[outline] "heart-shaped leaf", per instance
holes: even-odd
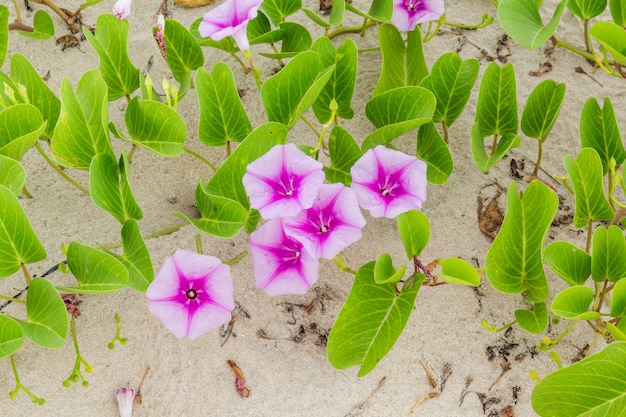
[[[149,149],[158,154],[169,157],[177,156],[183,152],[185,138],[187,132],[185,123],[177,112],[163,103],[135,98],[129,103],[125,116],[126,126],[131,137],[130,142],[136,145]]]
[[[476,59],[470,59],[462,61],[458,54],[454,52],[449,52],[439,57],[431,69],[431,74],[424,79],[419,85],[433,92],[436,98],[437,106],[433,118],[433,122],[438,123],[443,122],[447,127],[451,126],[460,115],[465,107],[470,97],[472,89],[476,81],[480,66]]]
[[[3,185],[0,185],[0,277],[6,277],[11,275],[19,269],[21,264],[25,264],[37,262],[46,258],[46,251],[35,234],[24,211],[17,198],[11,190]]]
[[[476,287],[480,285],[480,276],[475,268],[467,262],[458,258],[449,258],[445,259],[440,259],[438,262],[442,269],[442,273],[437,275],[439,278],[450,284],[456,284],[474,286]]]
[[[541,417],[569,417],[576,416],[595,417],[618,416],[626,409],[626,342],[617,342],[609,345],[599,352],[588,357],[566,368],[560,369],[542,379],[534,389],[531,398],[533,408]]]
[[[110,213],[122,224],[126,223],[130,219],[134,219],[139,220],[143,217],[142,212],[133,195],[128,176],[128,161],[125,152],[123,152],[119,162],[109,155],[104,153],[96,155],[93,159],[90,168],[90,189],[92,199],[97,206]]]
[[[187,29],[183,25],[176,21],[171,19],[166,19],[165,23],[163,40],[166,46],[166,55],[167,63],[175,79],[181,82],[185,75],[204,65],[204,56],[199,44]]]
[[[595,320],[601,316],[599,312],[589,310],[594,298],[594,291],[590,288],[582,285],[567,288],[555,296],[550,309],[553,313],[560,317],[572,320]]]
[[[20,349],[24,342],[23,330],[19,323],[8,316],[0,313],[0,360],[11,355]]]
[[[347,186],[351,185],[351,175],[350,170],[354,164],[362,155],[362,153],[357,143],[347,130],[340,126],[335,126],[331,132],[328,145],[331,163],[331,167],[323,167],[326,174],[326,180],[331,183],[335,183],[340,182]]]
[[[582,147],[587,147],[595,149],[601,159],[603,171],[603,175],[607,174],[610,159],[614,158],[617,166],[621,165],[626,157],[626,151],[622,142],[618,123],[612,103],[609,97],[604,98],[604,105],[601,109],[595,98],[588,99],[581,112],[580,121],[580,135]]]
[[[67,253],[67,264],[70,270],[79,283],[77,287],[57,287],[59,290],[74,293],[89,294],[100,294],[114,292],[119,290],[125,287],[128,281],[129,273],[123,263],[107,252],[81,244],[74,241],[70,243]]]
[[[406,265],[404,265],[397,271],[393,265],[392,260],[390,255],[384,252],[376,261],[374,267],[374,280],[376,284],[381,284],[396,283],[402,279],[406,271]]]
[[[522,130],[526,136],[534,138],[543,143],[553,127],[560,112],[566,90],[566,86],[562,83],[558,84],[555,81],[548,79],[537,85],[530,95],[524,108],[521,123]]]
[[[302,0],[266,0],[262,2],[261,8],[263,11],[275,26],[279,26],[284,20],[284,18],[293,14],[302,8]]]
[[[10,60],[11,72],[11,76],[14,81],[25,86],[30,104],[38,108],[47,124],[44,136],[47,138],[51,138],[54,132],[61,108],[61,102],[44,81],[30,62],[26,57],[20,54],[13,54]]]
[[[497,13],[498,20],[503,28],[516,42],[525,47],[532,50],[536,49],[542,46],[554,33],[559,24],[566,6],[569,0],[563,0],[558,4],[550,21],[546,26],[544,26],[539,11],[542,1],[534,0],[500,0]]]
[[[599,282],[606,280],[613,282],[620,280],[626,276],[626,243],[623,232],[619,227],[612,225],[607,228],[600,226],[594,230],[592,240],[591,274],[594,281]]]
[[[591,256],[587,253],[570,242],[562,241],[558,241],[550,244],[546,247],[544,254],[544,259],[546,263],[554,272],[571,286],[584,284],[591,274]]]
[[[42,115],[36,107],[28,104],[17,104],[6,108],[0,112],[0,155],[4,155],[16,160],[20,161],[26,152],[35,145],[39,137],[43,135],[47,124],[43,119]]]
[[[20,194],[25,184],[26,173],[22,165],[14,159],[1,155],[0,156],[0,184],[11,190],[16,197]]]
[[[130,96],[139,86],[139,71],[132,63],[129,58],[127,49],[128,45],[129,24],[128,20],[120,20],[110,14],[100,14],[97,19],[95,36],[87,27],[83,27],[83,33],[100,59],[100,70],[108,88],[108,99],[112,101],[125,96]]]
[[[483,137],[494,135],[503,135],[507,133],[517,134],[518,128],[518,112],[516,90],[516,82],[514,68],[510,63],[501,68],[497,63],[491,62],[483,75],[480,87],[476,111],[476,121],[479,122],[482,130]]]
[[[602,177],[603,177],[601,160],[597,152],[591,148],[583,148],[579,153],[575,162],[571,156],[566,155],[564,164],[574,187],[576,200],[573,224],[577,227],[583,227],[587,225],[590,220],[608,220],[612,219],[614,212],[604,194],[603,189]]]
[[[592,26],[589,33],[593,37],[612,55],[616,63],[623,65],[626,65],[626,31],[620,26],[612,22],[598,22]]]
[[[606,8],[607,4],[607,0],[570,0],[567,4],[567,8],[574,14],[583,20],[587,20],[595,17],[601,14]]]
[[[335,368],[342,369],[361,364],[358,377],[366,375],[373,370],[378,363],[389,351],[399,337],[409,318],[414,306],[415,299],[425,276],[420,274],[407,280],[399,294],[395,283],[377,284],[374,278],[374,262],[369,262],[361,267],[357,274],[351,291],[337,318],[329,335],[327,352],[329,361]]]
[[[430,225],[427,217],[420,211],[414,210],[398,215],[397,220],[398,231],[403,242],[408,259],[412,261],[414,256],[419,256],[427,244],[430,238]]]
[[[50,282],[44,278],[34,278],[30,283],[26,299],[27,315],[27,322],[21,322],[23,329],[25,335],[36,344],[43,347],[51,349],[59,349],[63,344],[69,328],[68,317],[65,304],[58,292]]]
[[[538,303],[545,301],[549,295],[549,291],[542,260],[542,249],[547,233],[558,207],[558,198],[555,192],[540,181],[534,180],[528,186],[522,197],[519,196],[517,186],[514,182],[510,184],[507,195],[507,211],[500,230],[486,256],[486,274],[492,286],[499,291],[506,293],[519,293],[525,291],[529,300]]]
[[[86,72],[81,78],[74,94],[69,79],[64,79],[61,86],[61,112],[51,143],[51,148],[55,159],[62,165],[74,168],[88,170],[94,156],[100,153],[105,153],[114,156],[108,133],[108,112],[107,87],[98,69]]]
[[[448,178],[454,169],[454,164],[451,153],[447,145],[435,127],[433,123],[426,123],[419,128],[417,139],[417,148],[416,153],[417,157],[427,163],[427,181],[434,184],[445,184]]]
[[[53,37],[55,32],[54,29],[54,23],[50,15],[44,10],[36,10],[33,20],[33,32],[28,31],[18,30],[18,33],[26,37],[34,39],[42,40],[49,39]]]
[[[516,320],[522,329],[534,334],[538,334],[544,331],[548,323],[548,314],[546,304],[543,302],[533,304],[532,310],[523,310],[521,309],[515,310],[515,316]]]
[[[266,43],[274,43],[284,39],[285,33],[279,29],[277,30],[272,30],[270,22],[266,15],[262,12],[258,10],[257,17],[249,22],[246,31],[247,36],[251,45]]]

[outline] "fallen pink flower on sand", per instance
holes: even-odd
[[[394,0],[394,7],[391,19],[391,23],[397,27],[402,32],[406,32],[413,31],[418,24],[426,22],[438,20],[444,13],[444,0]]]
[[[422,204],[426,199],[427,182],[426,175],[427,164],[417,158],[395,150],[394,151],[381,145],[367,151],[351,168],[352,182],[351,187],[356,193],[360,206],[364,209],[369,210],[372,216],[376,218],[381,217],[394,218],[401,214],[414,209],[421,209]]]
[[[304,209],[311,207],[325,178],[321,163],[308,156],[293,144],[275,146],[263,156],[249,164],[242,181],[250,200],[251,207],[259,210],[263,218],[269,219],[281,217],[295,216]]]
[[[116,397],[118,402],[120,417],[131,417],[132,415],[133,406],[135,395],[135,390],[131,388],[124,388],[117,389],[116,393]]]
[[[149,310],[154,315],[179,338],[185,338],[195,339],[231,320],[233,310],[235,305],[233,284],[230,274],[230,268],[215,257],[184,250],[177,250],[175,254],[166,260],[161,269],[147,290],[146,295],[149,300]]]
[[[332,259],[341,251],[361,238],[362,234],[361,230],[366,222],[360,210],[355,192],[341,184],[323,184],[320,188],[319,193],[312,207],[303,211],[295,217],[289,218],[284,221],[286,233],[300,242],[309,253],[316,257],[322,257],[328,259]]]
[[[209,37],[216,41],[221,40],[229,36],[233,36],[240,50],[245,51],[250,49],[249,43],[246,32],[248,22],[256,17],[262,0],[227,0],[227,1],[211,10],[204,15],[203,19],[198,28],[200,35],[204,37]]]
[[[310,286],[316,282],[318,278],[319,261],[305,250],[302,244],[296,240],[287,236],[281,219],[272,219],[250,235],[250,252],[257,286],[271,296],[290,294],[305,294]]]
[[[130,17],[131,0],[119,0],[114,4],[113,8],[113,12],[114,16],[121,20],[126,19],[129,15]]]

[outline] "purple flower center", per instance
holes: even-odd
[[[427,9],[426,5],[425,5],[423,0],[405,0],[404,4],[407,10],[416,13]]]
[[[198,294],[198,293],[195,289],[191,288],[187,290],[185,294],[187,296],[188,300],[193,300],[197,298]]]
[[[202,302],[209,302],[212,300],[205,294],[205,291],[201,289],[196,289],[202,287],[195,284],[201,283],[194,281],[188,281],[188,289],[181,288],[181,293],[184,294],[184,298],[182,300],[185,305],[189,305],[194,300],[196,304],[200,304]]]
[[[294,177],[289,175],[286,170],[283,170],[281,177],[278,181],[277,188],[279,188],[278,193],[283,195],[287,197],[291,197],[295,191],[294,181]]]

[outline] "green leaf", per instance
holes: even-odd
[[[6,56],[8,48],[8,22],[10,14],[8,8],[4,5],[0,5],[0,68],[3,66]],[[0,350],[0,359],[2,358],[1,349]]]
[[[3,185],[0,185],[0,277],[7,277],[19,270],[21,264],[27,264],[37,262],[45,259],[46,253],[44,248],[38,239],[33,230],[26,215],[17,198],[11,190]]]
[[[52,19],[49,14],[45,11],[40,9],[36,11],[34,16],[33,23],[33,32],[18,30],[18,33],[26,37],[34,39],[42,40],[49,39],[53,37],[55,32],[54,29],[54,23]]]
[[[626,342],[617,342],[609,345],[599,352],[588,357],[566,368],[561,369],[545,377],[534,389],[531,398],[533,408],[541,417],[596,417],[621,416],[626,408]]]
[[[275,26],[280,26],[281,23],[284,22],[284,18],[289,16],[296,12],[302,8],[302,0],[264,0],[261,6],[261,9],[269,18]]]
[[[589,310],[594,298],[594,291],[590,288],[582,285],[569,287],[557,294],[553,301],[550,309],[557,316],[571,320],[595,320],[601,316],[599,312]]]
[[[616,63],[623,65],[626,65],[626,31],[621,27],[612,22],[598,22],[592,26],[589,33],[594,38],[612,55]]]
[[[249,235],[250,234],[255,231],[259,221],[261,217],[259,211],[254,209],[251,209],[248,214],[248,216],[245,227],[245,233]]]
[[[46,123],[38,109],[34,106],[27,104],[17,104],[6,108],[0,112],[0,155],[5,155],[19,162],[29,149],[33,147],[39,138],[44,132],[46,127]]]
[[[0,360],[18,351],[24,343],[24,337],[22,327],[14,320],[10,317],[0,313]]]
[[[118,163],[114,158],[107,154],[102,153],[95,156],[92,161],[90,168],[90,189],[92,199],[97,206],[110,213],[122,224],[131,219],[141,220],[143,216],[142,212],[133,195],[128,176],[128,161],[124,151]]]
[[[356,8],[351,4],[346,2],[345,6],[347,10],[351,11],[351,12],[363,17],[366,18],[381,22],[388,22],[391,18],[393,11],[393,2],[388,0],[373,0],[371,4],[370,8],[366,14],[362,12]]]
[[[319,56],[316,52],[307,51],[299,54],[294,58],[279,72],[266,81],[261,88],[261,97],[269,120],[282,123],[290,128],[297,122],[305,111],[313,104],[333,73],[334,65],[322,70]]]
[[[44,278],[34,278],[30,283],[26,299],[27,315],[27,321],[22,323],[24,334],[36,344],[42,347],[53,349],[59,349],[63,344],[68,331],[68,318],[65,304],[58,292],[50,282]]]
[[[573,224],[577,227],[583,227],[587,225],[590,220],[608,220],[612,219],[614,213],[603,192],[602,176],[602,166],[600,158],[597,152],[591,148],[583,148],[579,153],[575,162],[570,155],[566,155],[564,164],[574,187],[576,200]]]
[[[549,78],[537,85],[530,95],[524,108],[521,123],[522,130],[526,136],[534,138],[543,143],[553,127],[560,112],[566,90],[566,86],[562,83],[558,84]]]
[[[183,151],[186,134],[186,124],[177,112],[163,103],[135,98],[129,103],[125,116],[125,121],[128,132],[131,137],[129,142],[148,149],[162,156],[172,157],[180,155]]]
[[[338,317],[333,326],[328,339],[328,359],[333,366],[338,369],[343,369],[360,364],[359,378],[364,376],[373,370],[378,363],[389,351],[398,339],[408,320],[412,311],[416,297],[424,278],[423,274],[410,278],[404,285],[401,292],[397,293],[396,284],[392,283],[384,284],[376,284],[374,277],[374,262],[369,262],[361,267],[357,274],[351,291]]]
[[[164,40],[166,47],[166,51],[167,63],[175,79],[180,82],[185,75],[204,65],[204,56],[199,44],[187,29],[183,25],[176,21],[171,19],[165,19]]]
[[[83,27],[83,32],[92,47],[99,56],[102,76],[108,86],[108,100],[112,101],[125,96],[130,96],[139,86],[139,71],[130,61],[127,50],[128,42],[129,24],[128,20],[120,20],[110,14],[100,14],[96,23],[97,30],[94,36],[87,27]]]
[[[235,201],[248,210],[250,207],[250,203],[242,183],[242,179],[248,164],[261,157],[276,145],[285,143],[287,135],[287,130],[284,125],[277,123],[267,122],[253,130],[231,154],[225,162],[220,166],[211,179],[206,190],[208,194],[225,197]]]
[[[492,150],[491,154],[488,155],[485,149],[485,137],[481,125],[477,120],[472,127],[471,134],[471,145],[472,155],[477,166],[482,172],[486,173],[501,160],[510,149],[517,147],[521,145],[521,141],[517,135],[512,133],[505,133],[497,142],[495,151]]]
[[[54,132],[60,112],[61,106],[61,102],[44,81],[30,62],[26,57],[20,54],[13,54],[10,59],[11,73],[11,77],[15,82],[23,85],[26,89],[30,104],[38,108],[47,124],[44,136],[47,138],[51,138]]]
[[[334,65],[335,68],[329,80],[320,93],[317,99],[313,104],[313,110],[318,121],[322,124],[328,123],[331,117],[330,104],[334,99],[338,107],[336,116],[345,119],[350,119],[354,116],[354,112],[350,105],[355,86],[357,69],[358,57],[357,48],[354,42],[350,39],[345,40],[339,48],[335,49],[331,41],[327,37],[321,36],[313,45],[311,49],[320,55],[321,66],[324,68]]]
[[[612,338],[616,341],[622,341],[620,342],[626,341],[626,334],[623,330],[609,322],[606,322],[605,324],[610,333]],[[619,322],[621,323],[625,322],[623,320]]]
[[[450,127],[460,115],[465,107],[470,97],[472,89],[476,81],[480,67],[479,62],[475,59],[470,59],[462,61],[458,54],[454,52],[450,52],[440,56],[432,67],[431,74],[422,81],[420,85],[429,90],[436,96],[437,106],[433,118],[433,122],[437,123],[444,122],[446,126]]]
[[[366,114],[368,118],[378,129],[367,136],[362,145],[363,152],[380,144],[386,145],[403,134],[422,125],[431,121],[436,107],[436,100],[432,93],[423,87],[402,87],[387,91],[372,98],[366,105]]]
[[[593,280],[597,282],[601,282],[606,280],[614,282],[626,277],[626,243],[623,232],[619,227],[612,225],[607,228],[600,226],[594,230],[592,240],[591,273]]]
[[[351,175],[350,170],[354,164],[363,154],[358,145],[354,139],[347,130],[340,126],[335,126],[331,132],[328,145],[331,163],[331,167],[323,167],[326,174],[326,180],[330,183],[335,183],[340,182],[347,186],[351,185]]]
[[[312,37],[306,28],[300,24],[289,22],[284,22],[279,25],[280,29],[283,33],[281,47],[281,53],[296,53],[308,50],[312,44]]]
[[[266,43],[274,43],[282,40],[285,34],[282,30],[272,30],[269,20],[263,12],[259,11],[258,10],[257,17],[249,22],[247,28],[246,32],[250,45]]]
[[[442,266],[442,273],[437,275],[439,278],[450,284],[457,284],[474,286],[476,287],[480,285],[480,276],[475,268],[467,262],[458,258],[449,258],[445,259],[440,259],[438,263]]]
[[[610,317],[622,317],[626,315],[626,280],[622,279],[616,283],[613,289],[611,296],[611,300]]]
[[[398,230],[406,252],[408,260],[412,261],[414,256],[419,256],[427,244],[430,238],[430,226],[428,218],[421,211],[415,210],[411,210],[411,211],[401,214],[397,217],[397,222]]]
[[[507,211],[500,230],[486,256],[486,274],[492,286],[499,291],[506,293],[517,293],[526,292],[529,300],[538,303],[545,301],[549,294],[548,286],[542,262],[542,249],[547,233],[558,207],[558,197],[551,189],[540,181],[534,180],[528,186],[523,196],[520,197],[515,182],[510,183],[507,195]]]
[[[74,293],[89,294],[100,294],[114,292],[119,290],[125,287],[128,281],[129,273],[124,264],[107,252],[81,244],[75,241],[70,243],[67,255],[67,264],[70,270],[77,280],[79,285],[75,287],[57,287],[59,290]]]
[[[622,142],[618,123],[612,103],[609,97],[604,98],[604,105],[602,110],[595,98],[588,99],[581,112],[580,121],[580,128],[581,144],[583,148],[587,147],[595,149],[601,159],[603,171],[603,176],[607,174],[610,159],[614,158],[617,166],[621,165],[626,157],[626,151]]]
[[[376,284],[381,284],[396,283],[402,279],[406,271],[406,265],[403,265],[400,270],[396,270],[393,266],[392,260],[390,254],[384,253],[376,260],[374,268],[374,280]]]
[[[234,236],[245,226],[248,219],[248,209],[236,201],[232,199],[213,194],[207,191],[207,186],[202,178],[196,188],[195,196],[196,204],[201,215],[201,219],[197,219],[191,218],[179,212],[174,214],[188,221],[197,229],[205,233],[220,237],[226,238]]]
[[[71,85],[67,78],[63,80],[61,87],[61,113],[51,141],[51,147],[54,158],[62,165],[69,167],[88,170],[93,157],[99,153],[105,153],[114,156],[108,133],[108,112],[107,87],[98,69],[86,72],[82,77],[74,94]]]
[[[606,8],[607,4],[607,0],[570,0],[567,4],[567,8],[574,14],[583,20],[591,19],[601,14]]]
[[[547,246],[544,252],[544,259],[547,265],[561,278],[571,286],[584,284],[591,274],[591,256],[587,253],[570,242],[562,241],[558,241],[552,243]]]
[[[539,8],[542,2],[537,0],[500,0],[497,12],[498,20],[503,28],[516,42],[525,47],[532,50],[537,49],[547,42],[554,33],[559,24],[566,6],[569,0],[563,0],[558,4],[550,21],[545,27],[540,16]]]
[[[546,304],[543,302],[533,304],[532,310],[525,310],[521,309],[515,310],[515,317],[520,327],[530,333],[537,334],[542,333],[548,325],[548,314]]]
[[[131,288],[139,292],[145,292],[154,278],[154,271],[149,252],[142,237],[137,221],[132,218],[123,225],[121,233],[122,242],[124,251],[122,257],[113,255],[125,265],[129,273],[128,278],[127,285]]]
[[[304,8],[302,10],[306,15],[314,23],[326,29],[332,27],[332,25],[321,17],[315,12],[311,10]]]
[[[413,31],[408,33],[406,46],[400,33],[394,25],[386,24],[379,27],[379,38],[382,57],[383,61],[379,80],[373,94],[373,97],[395,88],[407,86],[418,86],[428,74],[428,70],[425,60],[422,41],[421,32],[419,27]]]
[[[198,129],[199,138],[206,146],[222,146],[229,142],[240,142],[252,131],[252,127],[239,96],[231,69],[227,64],[220,62],[213,67],[213,74],[209,74],[203,67],[196,72],[196,86],[200,109],[200,117]]]
[[[432,122],[424,124],[420,127],[417,137],[417,148],[416,153],[417,157],[427,163],[427,181],[434,184],[445,184],[454,169],[454,164],[450,150]]]
[[[344,13],[345,15],[346,4],[345,0],[333,0],[332,6],[329,18],[329,21],[332,26],[341,26],[343,21]]]
[[[626,27],[626,0],[610,0],[609,4],[611,16],[615,24],[622,27]]]
[[[22,165],[14,159],[1,155],[0,156],[0,185],[2,185],[9,189],[16,197],[21,193],[25,183],[26,174]]]
[[[480,123],[482,131],[483,137],[496,134],[501,135],[508,133],[517,134],[518,128],[518,122],[516,88],[516,82],[514,68],[510,63],[501,68],[493,61],[486,69],[481,82],[478,99],[476,113],[476,121]]]

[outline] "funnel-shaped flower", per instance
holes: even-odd
[[[120,417],[131,417],[132,413],[133,405],[135,397],[135,390],[131,388],[121,388],[116,391],[116,397],[118,401],[118,405],[119,409]]]
[[[204,14],[203,20],[199,25],[198,30],[201,36],[205,37],[209,37],[216,41],[221,40],[229,36],[233,36],[240,50],[245,51],[250,49],[249,42],[247,38],[246,31],[248,22],[256,17],[262,0],[227,0],[226,2]]]
[[[400,32],[408,32],[414,30],[417,25],[424,22],[438,20],[444,13],[444,0],[394,0],[394,9],[391,19],[391,23],[397,27]]]
[[[341,184],[325,184],[320,187],[319,193],[312,207],[303,211],[296,217],[285,219],[284,223],[287,235],[299,241],[309,253],[316,257],[322,257],[328,259],[334,258],[339,252],[360,239],[362,235],[361,230],[366,222],[359,208],[357,199],[353,190]]]
[[[316,282],[318,278],[319,261],[305,250],[301,243],[287,236],[281,219],[272,219],[250,235],[250,252],[257,286],[271,296],[290,294],[304,294],[312,284]]]
[[[421,209],[422,204],[426,199],[426,189],[427,185],[426,172],[427,165],[423,161],[399,151],[392,150],[381,145],[367,151],[351,168],[352,182],[351,188],[355,191],[360,205],[364,209],[369,210],[373,218],[381,217],[394,218],[400,214],[415,209]]]
[[[167,259],[156,277],[147,290],[146,295],[150,302],[149,306],[150,312],[160,320],[179,338],[185,337],[194,339],[218,327],[231,319],[231,313],[234,307],[233,283],[230,274],[230,268],[214,257],[183,250],[177,250],[173,256]]]
[[[114,4],[113,8],[113,12],[114,16],[121,20],[126,19],[130,14],[130,12],[131,0],[119,0]]]
[[[250,199],[251,207],[259,210],[263,218],[270,219],[274,218],[294,216],[303,210],[312,206],[320,187],[324,181],[325,175],[322,169],[322,164],[302,152],[293,144],[275,146],[263,156],[248,165],[247,172],[243,177],[243,184]]]

